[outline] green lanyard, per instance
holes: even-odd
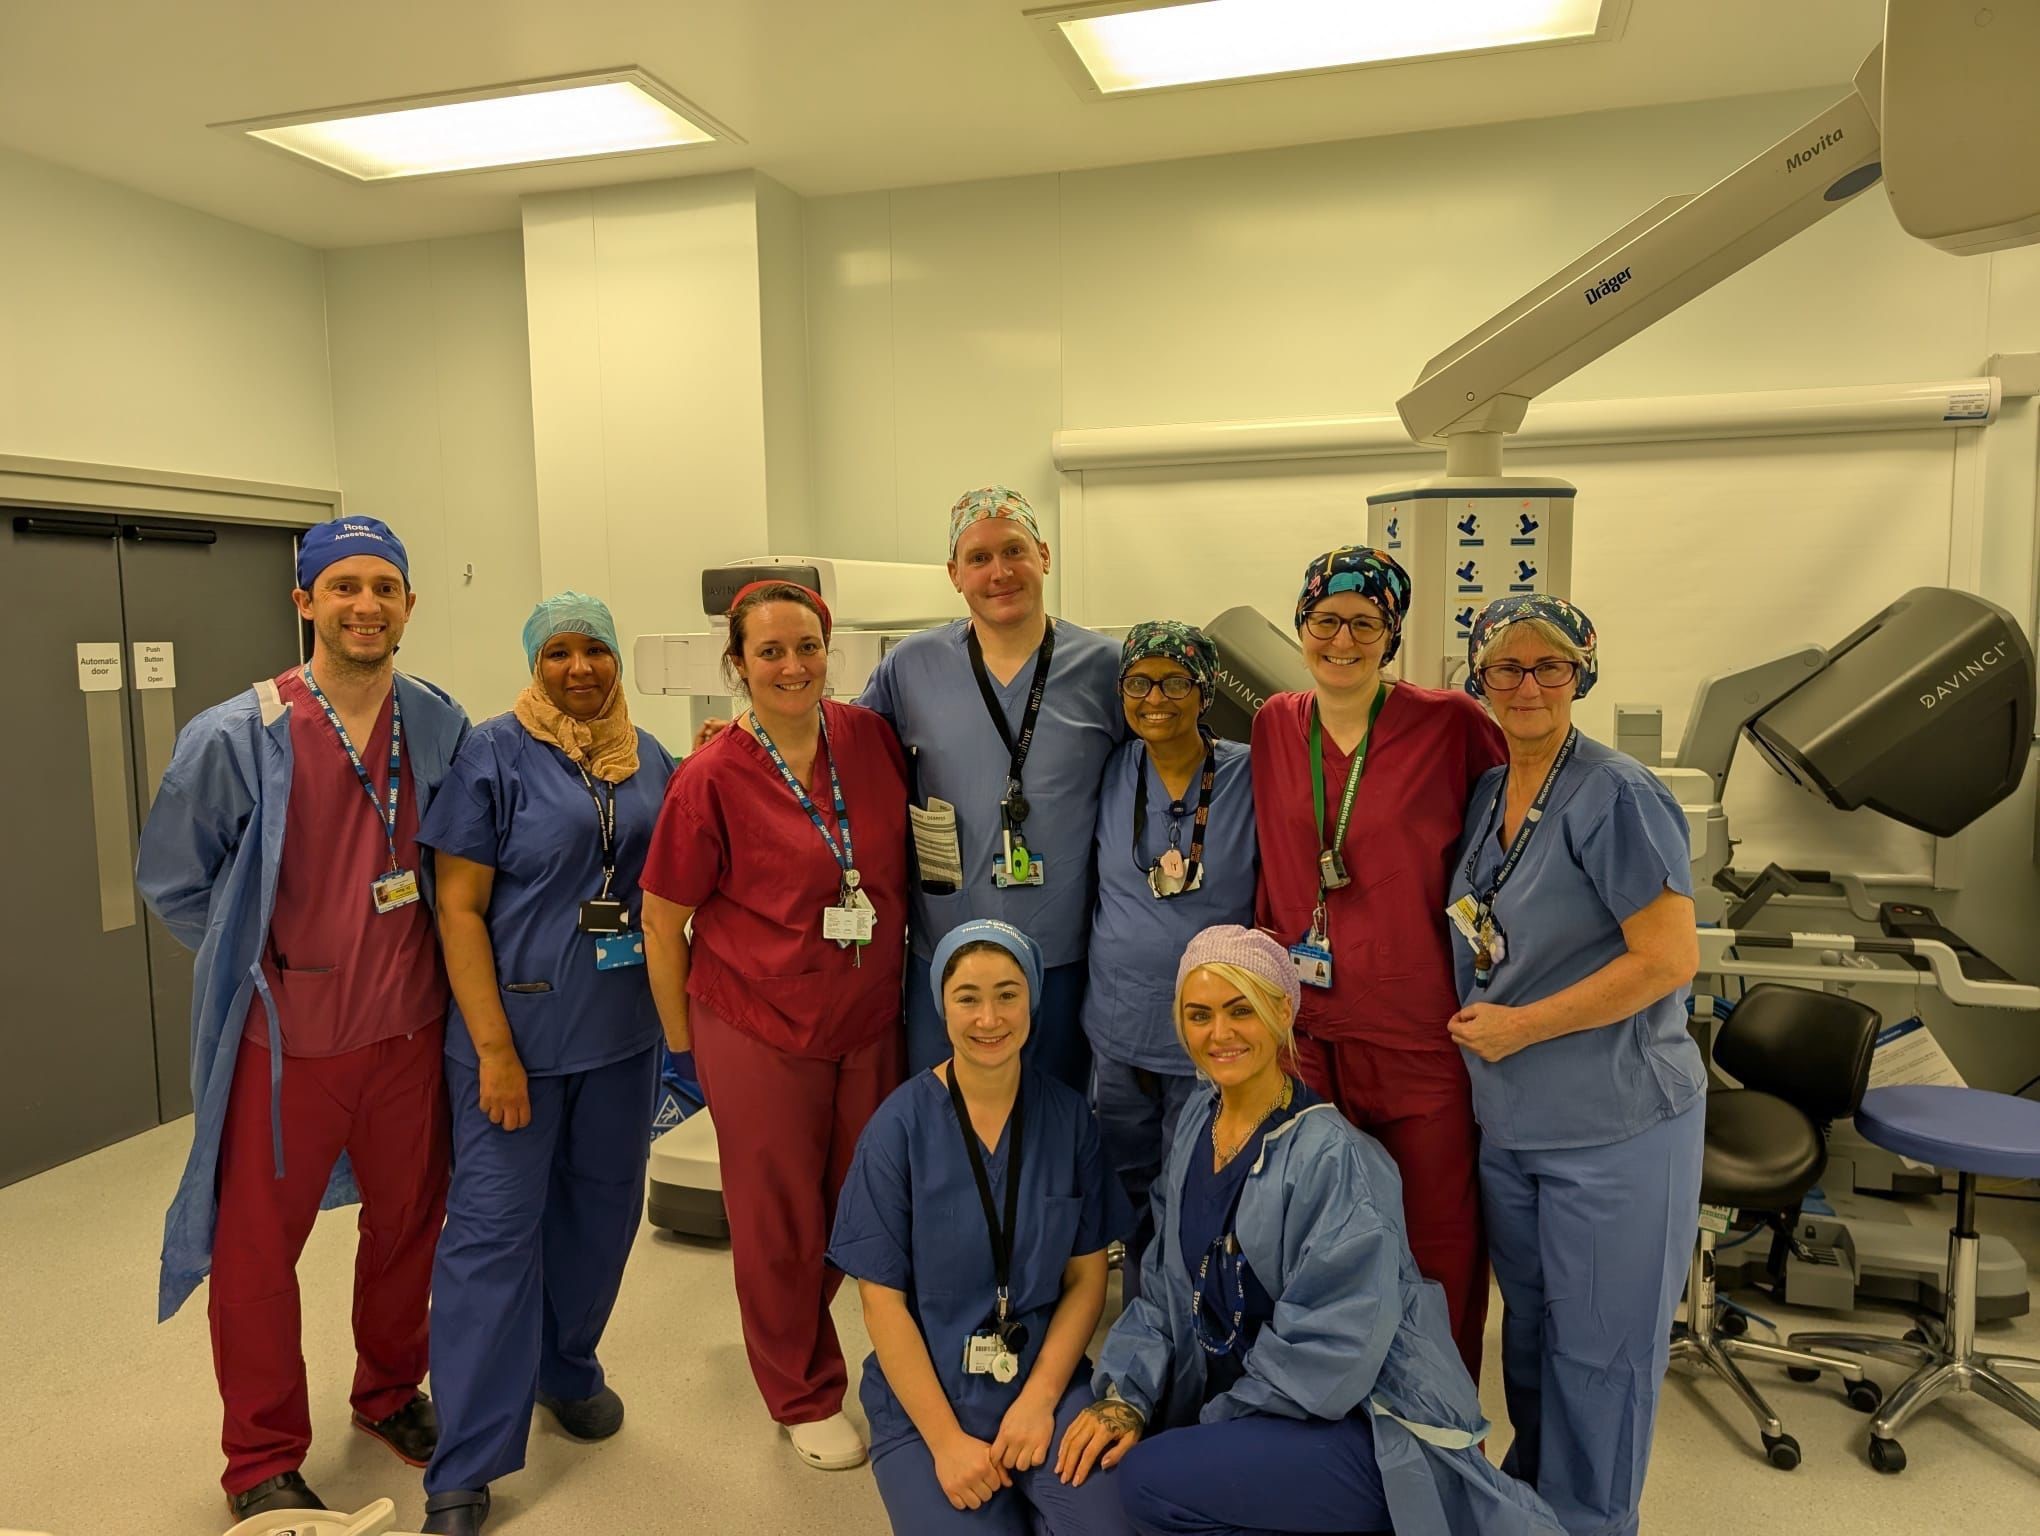
[[[1320,849],[1319,859],[1322,886],[1332,890],[1350,882],[1344,871],[1341,855],[1358,786],[1363,774],[1375,726],[1390,687],[1382,683],[1370,711],[1367,732],[1355,750],[1342,796],[1335,833],[1329,844],[1325,839],[1325,790],[1322,750],[1322,728],[1316,701],[1312,702],[1310,732],[1310,761],[1314,806]]]

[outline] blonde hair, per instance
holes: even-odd
[[[1492,654],[1506,638],[1519,628],[1527,629],[1543,642],[1552,647],[1557,655],[1576,664],[1584,663],[1586,655],[1574,641],[1548,619],[1533,616],[1515,620],[1499,626],[1489,634],[1474,657],[1471,669],[1477,674],[1489,661]]]
[[[1210,972],[1237,989],[1275,1040],[1279,1059],[1286,1064],[1294,1058],[1294,1020],[1290,1013],[1287,996],[1280,987],[1263,976],[1234,964],[1213,961],[1196,966],[1182,977],[1177,987],[1172,1017],[1179,1042],[1188,1053],[1188,1041],[1183,1019],[1184,1005],[1183,992],[1188,980],[1200,972]]]

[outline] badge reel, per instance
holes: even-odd
[[[1202,889],[1205,870],[1201,861],[1194,866],[1190,866],[1179,849],[1172,847],[1164,852],[1148,872],[1148,885],[1155,896],[1165,898]]]
[[[1298,978],[1304,985],[1329,989],[1332,984],[1332,956],[1329,945],[1324,907],[1320,904],[1314,911],[1310,930],[1305,937],[1289,948],[1289,953]]]
[[[994,885],[1003,888],[1017,886],[1040,886],[1045,880],[1045,864],[1031,854],[1024,841],[1023,828],[1031,808],[1017,784],[1009,781],[1007,793],[999,804],[1003,850],[994,868]]]
[[[403,869],[393,869],[372,882],[371,889],[375,912],[382,914],[416,903],[421,899],[417,873]]]
[[[967,1375],[988,1375],[1000,1385],[1011,1384],[1019,1375],[1019,1357],[1028,1340],[1028,1331],[1024,1324],[1007,1320],[1008,1300],[1006,1293],[1001,1291],[995,1312],[966,1341],[964,1370]]]
[[[1339,852],[1333,849],[1323,849],[1320,854],[1318,862],[1321,887],[1327,891],[1344,888],[1351,884],[1351,877]]]

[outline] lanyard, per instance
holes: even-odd
[[[1029,692],[1017,740],[1013,735],[985,665],[981,646],[974,625],[966,626],[967,651],[977,685],[1001,740],[1009,752],[1008,798],[1019,795],[1024,763],[1028,754],[1043,700],[1054,643],[1054,624],[1051,619],[1045,630],[1031,678]],[[1024,820],[1024,812],[1016,819]]]
[[[1025,1122],[1023,1095],[1017,1089],[1010,1114],[1009,1156],[1006,1171],[1003,1226],[999,1219],[977,1135],[971,1124],[956,1074],[956,1062],[950,1061],[949,1096],[965,1146],[980,1199],[991,1244],[997,1303],[997,1321],[1003,1326],[1008,1314],[1012,1246],[1017,1227],[1017,1198],[1021,1172]]]
[[[400,694],[392,687],[392,730],[388,770],[387,811],[379,798],[365,766],[337,713],[314,678],[310,665],[301,667],[301,677],[313,698],[318,702],[339,739],[385,833],[391,872],[399,869],[395,832],[398,820],[402,731]]]
[[[1325,839],[1325,789],[1322,749],[1322,729],[1316,702],[1312,703],[1309,745],[1314,808],[1321,854],[1337,854],[1343,849],[1353,804],[1373,740],[1373,730],[1389,690],[1385,683],[1380,686],[1369,714],[1368,731],[1356,749],[1352,759],[1342,797],[1334,836],[1328,844]]]
[[[615,786],[604,780],[599,791],[583,765],[575,764],[594,803],[602,850],[603,882],[599,900],[609,897],[615,871]]]
[[[851,825],[833,754],[828,747],[825,720],[819,727],[820,748],[828,760],[833,807],[842,836],[840,847],[823,820],[813,801],[794,775],[753,709],[749,715],[750,725],[799,804],[806,811],[843,873],[845,886],[853,889],[860,883],[855,867]]]
[[[1542,817],[1546,804],[1579,737],[1578,728],[1573,727],[1559,750],[1480,904],[1482,913],[1490,913],[1503,886],[1513,873]],[[1470,888],[1473,882],[1475,865],[1486,842],[1493,834],[1497,815],[1506,792],[1507,777],[1505,772],[1484,821],[1481,834],[1470,850],[1464,873]]]
[[[1217,755],[1215,738],[1200,726],[1206,750],[1198,791],[1199,797],[1193,827],[1192,841],[1183,876],[1186,890],[1194,879],[1202,860],[1205,834],[1214,787]],[[1141,858],[1141,842],[1147,811],[1147,752],[1143,749],[1141,760],[1137,766],[1132,828],[1132,854],[1135,867],[1145,874],[1150,868]],[[1180,800],[1171,803],[1171,847],[1175,846],[1177,833],[1173,820],[1183,814]]]

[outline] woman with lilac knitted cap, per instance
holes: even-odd
[[[1099,1468],[1112,1468],[1130,1525],[1140,1533],[1397,1531],[1402,1536],[1559,1536],[1560,1526],[1534,1491],[1490,1466],[1478,1446],[1489,1428],[1452,1338],[1441,1289],[1418,1272],[1404,1230],[1400,1176],[1386,1152],[1292,1075],[1293,1023],[1303,991],[1287,946],[1264,932],[1228,924],[1203,930],[1189,943],[1178,967],[1174,1020],[1186,1052],[1212,1091],[1182,1114],[1167,1169],[1151,1190],[1157,1235],[1146,1256],[1141,1291],[1107,1335],[1093,1383],[1098,1399],[1074,1420],[1058,1447],[1058,1472],[1079,1484]]]

